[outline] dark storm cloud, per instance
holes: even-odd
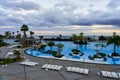
[[[41,7],[37,4],[32,2],[25,1],[23,2],[24,1],[14,0],[1,0],[0,3],[1,7],[5,8],[6,9],[12,9],[17,10],[21,9],[28,10],[37,10]]]
[[[52,8],[47,9],[43,11],[40,11],[41,8],[40,5],[37,4],[32,2],[22,2],[18,0],[19,1],[9,0],[1,0],[0,3],[1,8],[0,9],[0,26],[6,26],[6,25],[10,26],[21,25],[25,23],[31,26],[41,27],[42,26],[46,26],[50,27],[54,26],[71,25],[82,25],[89,26],[98,24],[99,25],[113,25],[117,26],[120,25],[120,19],[119,14],[120,16],[120,10],[104,11],[99,10],[95,11],[96,10],[89,11],[89,14],[85,15],[78,13],[80,14],[76,14],[74,13],[76,9],[79,9],[79,11],[82,9],[78,8],[80,6],[76,6],[70,3],[59,3],[55,4]],[[120,2],[120,1],[116,0],[116,1],[111,0],[111,2],[107,5],[110,6],[111,6],[113,1],[114,7],[117,7]],[[23,13],[19,13],[21,9],[25,9],[24,10],[29,13],[27,13],[23,15],[21,14]],[[30,13],[28,12],[31,10],[35,10],[38,12]],[[12,16],[9,16],[10,15]]]
[[[0,3],[0,26],[14,26],[24,24],[25,20],[24,22],[25,19],[26,21],[25,16],[22,15],[25,13],[26,15],[26,12],[31,10],[39,10],[41,8],[40,5],[37,4],[33,2],[30,2],[26,1],[28,2],[24,1],[24,2],[20,0],[1,0]],[[27,11],[25,12],[21,12],[24,11],[22,10]]]
[[[107,6],[114,9],[120,6],[120,0],[110,0],[110,1]]]

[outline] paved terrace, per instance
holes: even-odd
[[[101,74],[96,74],[99,73],[103,70],[109,71],[120,72],[120,65],[106,65],[98,64],[86,63],[70,61],[58,60],[44,58],[40,58],[34,57],[24,54],[22,54],[31,60],[29,61],[34,61],[39,63],[39,65],[34,67],[25,66],[26,70],[27,78],[27,80],[120,80],[120,79],[108,78],[104,78],[106,77],[101,76]],[[17,63],[8,64],[8,65],[9,66],[5,67],[0,66],[0,78],[4,78],[0,80],[25,80],[24,75],[24,66],[19,64],[21,62],[17,62]],[[69,72],[67,72],[65,67],[67,66],[76,67],[86,68],[90,70],[88,75],[81,74]],[[62,70],[59,71],[49,70],[42,69],[41,66],[46,63],[58,65],[62,65],[63,66]]]

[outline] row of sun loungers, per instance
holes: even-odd
[[[89,70],[85,68],[81,68],[73,67],[66,67],[67,69],[67,71],[72,72],[80,73],[84,74],[88,74]]]
[[[101,71],[102,75],[102,76],[106,77],[115,78],[120,78],[120,73],[116,72],[103,71]]]
[[[80,73],[84,74],[88,74],[89,70],[85,68],[81,68],[73,67],[66,67],[67,71],[72,72]],[[63,66],[55,65],[48,64],[44,64],[42,67],[42,68],[47,69],[57,70],[61,70]]]
[[[84,74],[88,74],[89,73],[89,69],[84,68],[72,67],[66,67],[67,71],[70,72],[74,72]],[[104,77],[115,78],[119,78],[120,80],[120,72],[115,72],[105,71],[101,71],[102,76]],[[57,70],[58,71],[62,69],[64,67],[62,66],[49,64],[44,64],[41,68],[48,70],[48,69]],[[38,63],[37,62],[25,61],[26,62],[21,62],[20,64],[32,66],[38,65]]]
[[[42,66],[42,68],[49,69],[57,70],[61,70],[63,66],[54,65],[48,64],[46,64]]]

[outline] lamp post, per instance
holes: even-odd
[[[24,76],[25,80],[27,80],[27,76],[26,69],[26,65],[25,64],[23,65],[24,69]],[[26,57],[24,55],[23,45],[22,43],[22,52],[24,60],[25,62]],[[23,39],[22,38],[22,42],[23,44]]]
[[[25,80],[27,80],[26,68],[25,64],[24,66],[24,74]]]

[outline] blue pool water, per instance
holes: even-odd
[[[76,48],[76,45],[72,42],[67,42],[63,41],[60,43],[64,44],[64,46],[61,53],[63,54],[66,59],[77,60],[75,61],[85,60],[87,63],[87,61],[92,62],[101,62],[99,63],[103,62],[101,63],[116,64],[120,64],[120,58],[111,58],[107,57],[107,61],[99,60],[95,61],[97,60],[90,61],[92,60],[89,60],[88,56],[91,56],[95,54],[96,53],[95,48],[96,47],[94,45],[99,42],[87,42],[89,43],[85,46],[85,45],[80,46],[82,45],[79,45],[79,50],[83,53],[85,54],[82,56],[70,56],[69,53],[71,53],[71,50]],[[50,54],[45,54],[44,51],[38,51],[34,49],[29,49],[25,51],[27,52],[26,53],[33,56],[40,57],[54,57]],[[107,46],[107,47],[102,49],[101,47],[98,47],[100,51],[107,54],[111,54],[113,51],[113,45],[111,45]],[[117,47],[116,50],[117,53],[120,53],[120,47]],[[48,45],[45,50],[45,51],[50,50],[50,48]],[[56,46],[51,49],[56,50],[57,50],[57,47]],[[101,44],[107,44],[104,42],[100,42],[98,43]],[[60,42],[56,41],[55,40],[55,44],[57,44]]]

